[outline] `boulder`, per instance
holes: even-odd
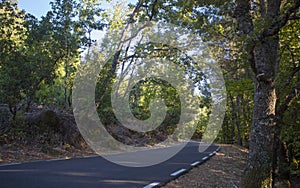
[[[29,129],[29,134],[32,134],[36,137],[32,139],[39,139],[41,143],[46,143],[54,145],[62,145],[69,144],[75,147],[84,147],[85,143],[76,125],[75,119],[74,119],[73,115],[54,112],[53,110],[43,110],[43,111],[36,113],[27,114],[25,120],[28,125]]]

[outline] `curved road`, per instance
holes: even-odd
[[[183,150],[170,159],[160,164],[148,167],[143,167],[137,168],[121,166],[110,162],[99,156],[84,158],[78,158],[66,160],[59,160],[41,161],[11,165],[0,165],[0,187],[3,188],[109,188],[113,187],[118,188],[144,188],[149,188],[162,185],[167,182],[186,172],[189,169],[202,163],[217,152],[220,148],[214,145],[210,146],[205,152],[199,153],[199,142],[189,142]],[[163,148],[144,151],[142,152],[158,152],[162,154],[168,150],[168,148]]]

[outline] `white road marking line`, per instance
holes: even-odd
[[[52,159],[46,160],[47,162],[56,161],[60,161],[69,160],[69,158],[61,158],[57,159]]]
[[[90,156],[83,156],[83,158],[92,158],[99,157],[99,155],[94,155]]]
[[[179,170],[171,174],[172,177],[174,177],[186,171],[186,169],[182,169],[180,170]]]
[[[193,163],[190,165],[194,167],[196,166],[201,163],[199,162],[201,161],[197,161]]]
[[[144,188],[152,188],[160,184],[159,182],[156,182],[152,183],[148,185],[143,187]]]
[[[204,161],[208,159],[207,155],[206,157],[203,157],[202,160]]]
[[[4,164],[0,165],[0,167],[8,166],[12,166],[22,164],[20,163],[11,163],[7,164]]]

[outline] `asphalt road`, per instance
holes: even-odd
[[[141,167],[137,168],[121,166],[110,162],[99,156],[84,158],[79,158],[64,160],[40,161],[20,164],[0,166],[0,187],[3,188],[109,188],[113,187],[118,188],[132,188],[136,187],[141,188],[149,188],[164,184],[174,178],[181,175],[194,166],[200,165],[202,163],[214,154],[220,148],[213,145],[208,148],[205,152],[199,153],[198,149],[199,143],[195,142],[191,142],[186,145],[186,147],[173,157],[163,163],[148,167]],[[155,152],[162,153],[167,152],[168,148],[143,151],[145,152]]]

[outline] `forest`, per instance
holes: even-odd
[[[203,139],[215,107],[224,105],[224,114],[217,118],[222,120],[214,142],[239,145],[249,149],[248,162],[242,181],[242,187],[293,187],[292,182],[300,182],[300,0],[169,0],[140,0],[136,2],[118,2],[98,0],[51,0],[51,10],[39,18],[19,8],[17,1],[1,0],[0,7],[0,146],[11,143],[18,145],[44,144],[55,145],[62,143],[75,146],[83,142],[76,128],[63,124],[64,129],[56,125],[62,119],[74,123],[74,103],[81,104],[74,93],[80,87],[93,88],[76,79],[89,70],[87,78],[97,70],[93,96],[99,118],[107,130],[116,140],[131,145],[153,145],[163,141],[176,132],[178,124],[185,113],[190,114],[199,110],[195,128],[185,130],[185,134],[177,137],[190,137],[197,140]],[[126,112],[119,103],[115,104],[113,99],[117,99],[128,97],[130,111],[137,120],[146,120],[154,116],[159,117],[152,121],[161,124],[156,130],[139,132],[123,126],[113,106],[121,106],[120,113]],[[130,88],[120,84],[118,80],[130,80],[133,76],[140,77],[148,72],[155,71],[156,61],[165,63],[165,67],[171,67],[170,62],[183,70],[184,75],[168,71],[164,72],[169,80],[189,79],[188,83],[175,86],[162,77],[159,79],[152,77],[141,79]],[[212,63],[220,68],[225,89],[223,93],[216,93],[214,83],[220,82],[212,77],[213,68],[206,68],[199,61]],[[188,98],[186,103],[196,100],[198,106],[189,106],[183,113],[183,104],[179,92],[189,87],[198,94],[195,99]],[[146,23],[159,23],[162,31],[147,29]],[[157,112],[162,108],[159,99],[163,100],[165,111],[164,118]],[[161,37],[152,41],[145,41],[141,35]],[[188,45],[190,50],[199,54],[199,59],[184,51]],[[199,44],[194,41],[205,44],[199,52],[193,48]],[[129,30],[136,34],[129,37],[125,35]],[[165,23],[171,24],[173,28],[164,28]],[[63,136],[57,136],[56,132],[65,132]],[[99,69],[99,62],[105,62]],[[111,2],[111,6],[103,5]],[[179,37],[185,36],[187,41]]]

